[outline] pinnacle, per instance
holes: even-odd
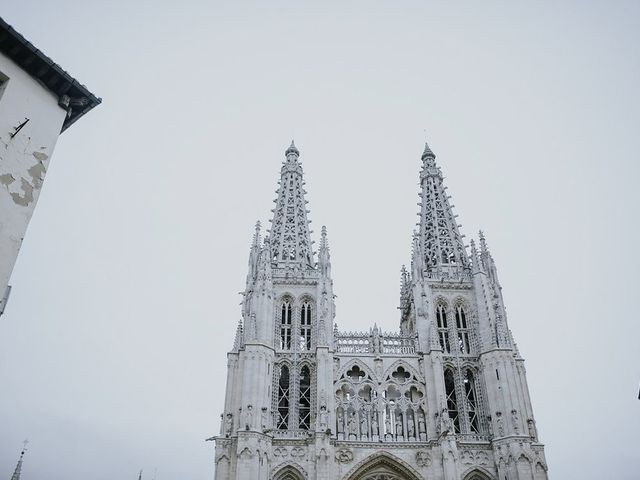
[[[321,228],[321,233],[320,248],[323,249],[328,249],[327,232],[326,226],[323,225]]]
[[[422,156],[423,159],[428,157],[435,158],[435,154],[433,152],[430,148],[427,142],[425,142],[425,147]]]
[[[285,156],[287,156],[287,158],[290,154],[294,154],[297,156],[299,155],[299,151],[295,145],[294,141],[292,138],[291,144],[285,152]]]

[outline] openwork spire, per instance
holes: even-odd
[[[13,475],[12,474],[11,480],[20,480],[21,476],[21,471],[23,462],[23,458],[26,451],[26,447],[27,441],[25,441],[25,442],[15,469]]]
[[[299,162],[299,152],[292,140],[291,146],[285,152],[286,159],[281,169],[281,177],[279,184],[270,233],[273,261],[278,267],[295,266],[307,268],[313,268],[314,263],[311,239],[306,205],[302,166]]]
[[[456,276],[470,267],[468,258],[457,223],[447,196],[445,190],[442,173],[435,161],[436,156],[426,143],[422,157],[423,166],[420,175],[422,191],[421,198],[420,244],[424,261],[424,269],[428,272],[439,274],[445,273],[451,276]]]

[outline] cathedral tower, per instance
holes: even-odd
[[[216,480],[247,479],[300,480],[304,479],[389,480],[445,479],[484,480],[547,479],[543,445],[539,443],[529,396],[523,360],[509,331],[496,267],[483,234],[467,253],[434,152],[426,145],[422,157],[419,230],[413,234],[410,269],[401,268],[399,332],[384,332],[375,325],[365,332],[339,332],[334,323],[335,310],[327,230],[322,227],[318,252],[313,251],[299,150],[292,143],[285,153],[270,229],[263,240],[258,222],[250,249],[248,272],[240,321],[232,351],[228,355],[227,389],[219,436],[215,437]]]

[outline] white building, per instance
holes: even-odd
[[[539,480],[548,478],[543,446],[539,441],[523,361],[508,327],[496,266],[482,234],[467,253],[433,153],[427,145],[422,156],[420,229],[414,234],[410,271],[402,269],[400,299],[401,311],[398,332],[383,332],[375,325],[366,332],[339,332],[334,323],[334,299],[327,233],[323,226],[317,257],[312,249],[299,152],[292,142],[285,155],[270,234],[262,241],[258,224],[251,248],[241,321],[228,360],[227,390],[220,434],[215,439],[216,480],[245,479],[452,480]]]
[[[67,128],[101,101],[0,18],[0,315],[4,310],[9,292],[8,282],[29,223],[36,205],[58,136]]]

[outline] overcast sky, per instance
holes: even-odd
[[[638,278],[639,252],[640,2],[424,2],[420,1],[228,2],[49,2],[4,2],[3,18],[104,101],[61,136],[11,280],[13,291],[5,315],[0,318],[0,477],[9,478],[25,437],[31,441],[23,470],[23,480],[135,479],[141,467],[148,479],[212,479],[214,446],[203,439],[217,433],[225,388],[226,352],[232,347],[254,222],[268,220],[284,151],[293,136],[301,152],[316,241],[322,224],[329,229],[339,328],[365,330],[375,322],[389,330],[398,328],[399,268],[409,262],[411,234],[417,216],[418,174],[425,133],[443,169],[467,242],[482,228],[498,266],[510,325],[526,362],[534,410],[553,479],[637,479],[640,451]]]

